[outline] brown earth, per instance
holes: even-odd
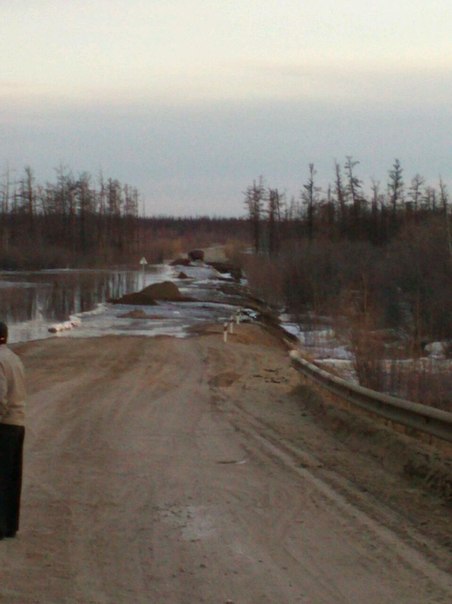
[[[161,318],[157,315],[151,315],[140,309],[135,309],[125,313],[116,316],[119,318],[146,319],[156,319]]]
[[[110,299],[109,302],[115,304],[144,305],[153,305],[157,304],[157,301],[175,301],[179,302],[188,301],[192,301],[192,299],[181,294],[178,287],[171,281],[160,282],[148,286],[138,292],[128,293],[116,299]]]
[[[191,264],[191,260],[188,258],[184,258],[180,257],[182,258],[177,258],[173,260],[170,262],[168,263],[172,266],[190,266]]]
[[[156,300],[171,301],[179,301],[190,300],[190,298],[184,296],[180,293],[179,289],[176,284],[171,281],[166,281],[164,282],[152,284],[146,287],[141,291],[144,295],[148,295]]]
[[[140,291],[141,292],[132,292],[124,295],[119,298],[113,299],[109,299],[108,302],[113,304],[136,305],[155,305],[158,303],[151,296]]]
[[[242,604],[439,604],[451,601],[450,510],[443,499],[427,491],[425,482],[409,480],[392,457],[400,444],[387,433],[366,431],[364,420],[350,417],[346,429],[290,367],[286,348],[269,332],[256,325],[239,325],[224,344],[221,326],[211,325],[188,339],[125,337],[110,337],[86,339],[58,338],[16,346],[25,363],[29,386],[28,417],[21,531],[16,539],[0,541],[0,602],[11,604],[63,603]],[[417,455],[417,448],[404,441],[404,456]]]

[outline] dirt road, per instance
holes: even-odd
[[[17,538],[0,542],[0,602],[15,604],[93,603],[212,604],[423,604],[451,602],[452,582],[447,568],[446,509],[439,499],[429,498],[373,461],[354,440],[335,438],[303,400],[310,394],[302,388],[281,344],[258,326],[241,325],[225,346],[220,327],[210,326],[203,334],[188,339],[120,337],[81,339],[60,338],[21,345],[18,349],[26,365],[30,392],[26,444],[26,464],[21,531]]]

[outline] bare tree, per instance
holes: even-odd
[[[281,215],[283,203],[283,198],[277,189],[271,189],[270,187],[268,195],[268,203],[267,207],[268,221],[268,250],[270,255],[272,255],[279,250],[280,238],[280,234],[279,229],[281,221]]]
[[[399,203],[403,200],[403,191],[404,187],[403,176],[403,170],[399,160],[395,159],[392,170],[389,171],[389,179],[388,186],[389,200],[391,205],[393,217],[395,217]]]
[[[449,252],[449,256],[452,261],[452,238],[450,220],[448,208],[448,194],[447,187],[441,177],[439,183],[440,200],[445,222],[446,234],[447,247]]]
[[[1,201],[0,206],[0,250],[8,254],[10,236],[9,221],[10,198],[11,192],[10,172],[8,165],[4,174],[2,186],[0,190]]]
[[[301,195],[302,201],[306,208],[306,216],[308,240],[312,241],[314,233],[314,219],[316,203],[318,202],[318,193],[321,189],[315,185],[315,181],[316,171],[313,163],[309,163],[309,174],[307,182],[303,186],[303,190]]]
[[[262,242],[261,239],[262,234],[261,231],[261,222],[265,191],[262,177],[260,177],[258,181],[253,181],[253,185],[248,188],[245,194],[245,205],[248,211],[248,217],[252,228],[253,242],[256,253],[260,251]]]
[[[342,178],[341,168],[338,162],[336,160],[335,165],[335,191],[339,208],[340,226],[341,232],[345,232],[346,228],[346,208],[347,194]]]
[[[424,186],[425,182],[424,178],[417,173],[411,180],[411,185],[409,189],[409,198],[413,205],[414,210],[416,213],[419,207],[422,194],[422,187]]]
[[[351,155],[346,157],[345,169],[347,180],[346,190],[349,195],[354,206],[359,205],[363,199],[362,190],[362,181],[355,174],[354,170],[356,166],[361,162],[354,160]]]
[[[347,180],[346,190],[352,202],[352,227],[349,233],[355,238],[360,235],[361,227],[361,218],[362,210],[365,201],[362,190],[363,182],[356,175],[354,170],[357,165],[359,165],[359,161],[354,161],[351,155],[346,157],[345,169]]]
[[[34,233],[35,227],[36,199],[36,192],[34,187],[35,179],[32,168],[28,166],[25,169],[25,176],[20,180],[19,187],[19,193],[21,201],[21,208],[26,218],[28,235],[32,237]]]
[[[437,193],[436,189],[432,186],[427,186],[424,190],[422,197],[422,205],[423,209],[428,211],[435,212],[437,208]]]

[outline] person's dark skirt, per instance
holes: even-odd
[[[9,425],[0,423],[0,538],[7,537],[13,537],[16,533],[19,527],[20,503],[22,483],[23,444],[24,442],[25,430],[23,426]]]

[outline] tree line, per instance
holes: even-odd
[[[95,255],[101,262],[115,259],[124,252],[126,245],[136,246],[136,223],[139,207],[139,194],[135,187],[121,184],[118,180],[101,176],[96,181],[86,172],[74,176],[71,171],[61,168],[56,171],[56,183],[37,184],[33,169],[26,167],[22,176],[13,181],[7,171],[0,186],[0,255],[2,268],[43,267],[66,264],[85,263]]]
[[[423,176],[416,174],[407,185],[404,180],[403,169],[397,158],[389,171],[386,186],[372,178],[369,192],[365,191],[364,181],[357,174],[358,161],[347,155],[344,165],[334,162],[334,180],[323,190],[316,181],[317,172],[313,163],[308,165],[308,176],[301,188],[299,196],[288,199],[286,193],[274,188],[265,186],[263,176],[256,180],[246,189],[244,202],[251,227],[251,238],[256,252],[265,251],[271,254],[279,250],[281,243],[294,238],[312,240],[318,238],[333,240],[367,241],[377,245],[384,245],[394,238],[406,224],[418,224],[434,216],[443,218],[447,248],[452,256],[452,234],[448,217],[449,197],[447,186],[440,177],[437,187],[427,184]]]
[[[96,179],[86,172],[76,175],[64,167],[57,168],[55,182],[38,183],[31,167],[26,167],[20,177],[13,180],[8,170],[0,183],[0,269],[18,269],[107,266],[115,264],[137,263],[141,256],[145,256],[149,262],[158,262],[196,246],[225,241],[229,237],[246,237],[244,222],[240,220],[202,217],[196,218],[147,217],[140,214],[140,195],[136,187],[100,175]]]
[[[373,180],[367,193],[358,172],[359,162],[348,156],[343,165],[335,163],[333,181],[325,190],[317,185],[315,164],[309,164],[307,179],[301,186],[299,196],[289,199],[277,189],[265,186],[263,178],[256,179],[245,191],[244,198],[255,256],[249,259],[247,268],[251,285],[265,298],[296,313],[312,312],[338,318],[348,316],[350,324],[366,326],[366,331],[392,330],[413,349],[420,350],[426,341],[452,338],[452,230],[448,190],[441,178],[436,186],[429,185],[418,173],[407,183],[399,160],[394,160],[385,185]]]

